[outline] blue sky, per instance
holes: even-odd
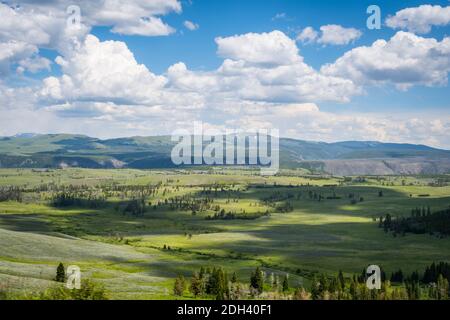
[[[81,27],[73,31],[67,24],[67,7],[74,3],[64,0],[51,0],[44,2],[17,0],[0,4],[3,19],[0,23],[0,50],[11,53],[0,57],[0,113],[2,124],[0,134],[7,135],[25,131],[80,133],[103,137],[138,135],[165,134],[195,121],[202,121],[215,128],[259,126],[281,127],[283,135],[301,139],[331,141],[342,140],[376,140],[400,142],[423,143],[441,147],[450,147],[448,132],[450,125],[450,91],[448,87],[448,73],[450,69],[450,16],[449,1],[376,1],[381,10],[381,30],[368,30],[366,8],[374,2],[362,0],[333,1],[245,0],[140,1],[134,0],[120,3],[80,0],[75,2],[81,9]],[[312,38],[304,37],[308,28],[315,34]],[[187,21],[197,26],[191,30],[185,26]]]

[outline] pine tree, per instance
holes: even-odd
[[[260,268],[258,267],[257,267],[254,273],[252,273],[250,281],[250,286],[258,292],[258,294],[261,294],[263,292],[263,288],[264,284],[263,274]]]
[[[174,295],[178,296],[182,296],[185,290],[185,288],[186,286],[184,277],[181,275],[179,275],[176,279],[174,285]]]
[[[340,269],[338,276],[338,281],[340,290],[343,291],[345,288],[345,280],[342,272]]]
[[[237,283],[237,276],[236,272],[233,272],[233,274],[231,280],[232,283]]]
[[[191,279],[190,292],[196,297],[203,294],[204,293],[203,282],[202,278],[200,277],[199,273],[195,272],[194,273]]]
[[[283,281],[282,288],[283,292],[285,292],[289,291],[289,287],[288,274],[286,274]]]
[[[55,281],[60,282],[65,282],[65,277],[66,279],[65,273],[65,269],[63,264],[61,263],[60,263],[57,268]]]
[[[449,285],[449,284],[448,280],[443,277],[442,274],[439,274],[437,282],[437,299],[441,300],[445,300],[448,299]]]

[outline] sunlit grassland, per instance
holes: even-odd
[[[172,210],[149,207],[142,218],[126,215],[114,209],[114,204],[120,202],[120,198],[111,198],[109,207],[97,209],[75,208],[55,208],[45,201],[8,202],[0,202],[0,280],[16,290],[36,290],[50,285],[58,262],[80,265],[84,275],[104,283],[113,298],[159,299],[172,297],[173,278],[179,273],[188,277],[202,266],[221,266],[230,272],[236,271],[245,280],[257,265],[262,265],[268,272],[291,273],[293,284],[308,283],[311,272],[337,273],[340,269],[347,273],[359,272],[369,264],[380,264],[388,273],[400,268],[407,272],[420,270],[434,261],[450,261],[450,239],[426,235],[393,236],[385,233],[374,219],[389,213],[394,216],[409,215],[412,208],[429,206],[434,210],[446,209],[450,204],[450,187],[428,186],[434,177],[368,177],[361,182],[339,178],[287,174],[274,177],[260,177],[257,171],[227,170],[216,171],[162,170],[158,171],[73,169],[36,172],[30,170],[0,169],[0,186],[37,186],[42,184],[104,186],[109,184],[154,186],[160,184],[159,192],[146,200],[152,204],[179,196],[202,197],[201,191],[208,186],[219,185],[233,191],[233,197],[219,192],[212,195],[214,201],[227,211],[252,213],[270,210],[270,215],[251,220],[208,220],[205,211],[193,215],[190,211]],[[301,194],[291,199],[294,211],[285,213],[276,212],[261,200],[275,192]],[[308,197],[310,192],[322,194],[324,198],[320,201]],[[351,205],[349,197],[350,193],[359,201]],[[326,199],[335,195],[337,199]]]

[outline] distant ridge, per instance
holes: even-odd
[[[24,133],[9,137],[0,137],[0,167],[9,168],[46,168],[69,167],[102,168],[137,168],[142,169],[174,167],[170,158],[170,153],[174,145],[169,136],[139,137],[132,137],[109,139],[104,140],[83,135],[63,134],[44,134]],[[442,174],[450,172],[450,151],[430,147],[423,145],[388,143],[373,141],[348,141],[332,143],[306,141],[287,138],[280,138],[280,162],[282,168],[303,168],[315,172],[322,172],[337,175],[347,175],[370,174],[378,175],[389,174]]]

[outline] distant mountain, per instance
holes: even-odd
[[[12,137],[21,138],[30,138],[35,137],[41,134],[33,133],[19,133],[15,135]]]
[[[52,168],[61,167],[112,168],[165,168],[174,167],[170,158],[171,151],[175,143],[171,141],[169,136],[119,138],[103,140],[82,135],[60,134],[22,134],[11,137],[0,137],[0,167]],[[422,145],[351,141],[333,143],[315,142],[281,138],[280,143],[280,160],[282,168],[304,168],[314,172],[324,172],[337,175],[347,175],[370,174],[378,175],[387,174],[441,174],[450,172],[450,151],[433,148]]]

